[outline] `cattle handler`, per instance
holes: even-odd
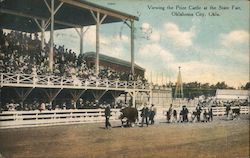
[[[111,125],[109,121],[110,115],[111,117],[111,112],[110,105],[107,105],[105,108],[105,125],[106,129],[111,129]]]

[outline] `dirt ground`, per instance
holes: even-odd
[[[112,122],[114,127],[110,130],[103,129],[103,123],[89,124],[67,125],[11,129],[0,129],[0,157],[9,158],[13,157],[30,158],[28,157],[37,158],[35,157],[45,158],[49,157],[54,158],[137,158],[222,158],[249,158],[249,115],[243,115],[240,120],[227,120],[223,117],[217,117],[214,122],[206,123],[200,123],[170,124],[163,122],[158,122],[154,125],[147,127],[122,128],[118,126],[120,122]]]

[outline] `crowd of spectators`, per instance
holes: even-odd
[[[127,81],[136,79],[142,82],[146,82],[146,80],[141,76],[132,77],[131,74],[124,72],[118,72],[109,67],[104,67],[100,66],[100,71],[98,76],[96,76],[95,71],[95,67],[88,67],[84,58],[84,54],[80,54],[78,55],[73,51],[62,46],[54,45],[54,52],[53,56],[54,62],[54,67],[53,72],[50,72],[48,65],[49,59],[48,55],[49,49],[49,43],[44,42],[44,48],[42,48],[40,40],[37,33],[25,33],[17,31],[12,31],[9,33],[4,32],[0,28],[0,73],[17,73],[26,74],[47,75],[51,75],[69,77],[75,78],[90,79],[97,79],[120,80]]]
[[[240,113],[240,107],[245,106],[249,106],[249,104],[248,100],[241,99],[231,100],[216,100],[213,98],[208,98],[204,100],[199,100],[195,108],[188,109],[186,105],[182,106],[182,109],[178,111],[177,110],[176,108],[173,108],[172,103],[169,108],[166,112],[166,116],[167,120],[168,123],[173,122],[208,122],[213,121],[213,108],[211,107],[225,107],[225,109],[227,117],[229,117],[229,113],[231,112],[231,117],[237,117]],[[233,107],[233,109],[230,108]]]
[[[219,100],[213,101],[212,106],[216,107],[220,106],[224,106],[225,107],[229,105],[230,106],[240,106],[238,105],[243,106],[249,106],[249,104],[248,100],[243,100],[245,99],[238,100],[238,99],[236,100]]]
[[[142,76],[134,76],[130,73],[122,72],[118,72],[109,67],[100,66],[100,71],[98,76],[96,76],[95,71],[95,67],[88,67],[85,60],[84,54],[80,54],[78,55],[73,51],[62,46],[54,45],[54,52],[53,56],[54,62],[53,67],[53,72],[50,72],[48,65],[49,61],[49,41],[47,44],[44,40],[44,47],[42,48],[41,41],[37,33],[28,33],[17,31],[4,32],[1,28],[0,31],[0,73],[30,74],[37,75],[44,75],[59,76],[71,78],[77,81],[80,79],[89,79],[93,80],[97,79],[108,80],[114,80],[127,81],[135,80],[139,82],[147,83],[146,79]],[[46,104],[45,108],[50,110],[53,109],[89,108],[97,108],[102,107],[102,104],[89,101],[83,103],[79,100],[74,106],[69,102],[61,103],[58,105],[52,105]],[[16,103],[12,100],[7,103],[1,107],[1,110],[34,110],[38,109],[41,105],[41,101],[36,101],[22,104]],[[112,104],[111,107],[121,107],[121,105]]]
[[[39,111],[46,110],[56,110],[75,109],[99,109],[99,108],[103,109],[108,105],[112,108],[119,109],[123,107],[127,107],[128,106],[125,102],[121,101],[117,102],[111,102],[101,101],[103,102],[95,101],[91,101],[87,100],[85,101],[81,98],[76,102],[75,102],[72,100],[65,101],[58,104],[56,104],[52,105],[43,101],[39,101],[36,99],[35,99],[31,102],[19,103],[12,100],[8,103],[7,102],[4,106],[0,107],[1,109],[0,111],[28,111],[41,110]]]

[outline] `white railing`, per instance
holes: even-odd
[[[49,125],[64,124],[85,123],[89,123],[104,122],[105,120],[104,113],[104,109],[76,109],[74,110],[52,110],[50,111],[46,110],[41,112],[37,110],[33,111],[3,111],[0,115],[0,128],[14,128],[21,127],[38,126]],[[225,107],[213,107],[213,115],[216,116],[222,116],[226,114],[226,110]],[[120,113],[120,109],[112,109],[112,115],[110,119],[112,121],[119,120]],[[156,119],[166,119],[166,110],[164,109],[157,109]],[[247,106],[242,106],[240,110],[241,115],[242,114],[249,114],[249,107]],[[191,118],[191,114],[195,109],[190,107],[189,112],[189,118]],[[177,109],[176,108],[178,115],[181,109]],[[231,107],[231,109],[237,108],[239,107]],[[139,112],[139,117],[140,115],[140,110]]]
[[[222,116],[226,115],[226,107],[212,107],[213,115],[214,116]],[[157,116],[155,116],[159,119],[166,119],[166,117],[167,109],[157,109]],[[240,111],[241,114],[249,114],[249,106],[241,106]],[[191,117],[192,112],[195,111],[195,107],[190,107],[192,108],[188,108],[190,117]],[[178,117],[181,110],[181,108],[175,108],[175,110],[177,111]],[[235,109],[240,107],[231,107],[231,109]]]
[[[17,86],[38,87],[44,87],[65,88],[69,87],[82,88],[80,87],[87,88],[92,88],[117,89],[135,89],[146,90],[150,90],[150,85],[148,84],[143,84],[142,82],[136,81],[121,81],[117,80],[89,79],[85,79],[76,77],[74,78],[49,75],[50,76],[43,75],[21,74],[5,73],[1,73],[0,81],[1,87],[6,86]]]
[[[45,125],[64,124],[81,123],[85,123],[104,122],[105,120],[104,113],[104,109],[78,109],[74,110],[55,110],[47,111],[49,110],[41,111],[37,110],[33,111],[3,111],[0,115],[0,128],[9,128],[34,126]],[[111,115],[110,119],[111,121],[118,120],[120,115],[120,109],[111,109]]]

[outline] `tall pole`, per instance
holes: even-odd
[[[151,86],[150,91],[149,98],[150,96],[149,101],[149,105],[152,105],[152,99],[153,93],[152,92],[152,88]]]
[[[158,86],[158,73],[156,73],[156,83]]]
[[[134,73],[134,21],[133,20],[129,21],[131,22],[131,72],[134,78],[135,71]]]
[[[151,85],[153,83],[152,74],[152,69],[150,73],[150,77]]]
[[[80,54],[83,54],[83,27],[81,27],[80,30]]]
[[[49,68],[50,72],[53,72],[53,57],[54,41],[54,0],[51,0],[51,23],[50,38],[50,46],[49,61]]]
[[[99,35],[100,21],[100,14],[101,13],[97,12],[97,16],[96,19],[97,17],[96,21],[97,19],[96,24],[96,76],[98,76],[99,72],[99,52],[100,46],[99,48],[100,43],[99,39]]]
[[[0,113],[2,113],[2,106],[3,102],[2,104],[2,99],[0,101]],[[2,94],[2,88],[0,88],[0,98],[2,98],[1,94]]]
[[[183,94],[183,87],[182,83],[181,70],[180,72],[181,67],[179,67],[179,71],[177,79],[176,87],[175,92],[175,98],[179,98],[183,99],[184,95]]]
[[[135,101],[136,97],[136,93],[137,94],[134,90],[133,93],[133,99],[132,97],[133,101],[132,99],[133,103],[132,103],[134,108],[136,108],[136,99]]]
[[[161,84],[163,87],[163,73],[162,71],[162,77]]]
[[[41,22],[41,49],[44,50],[45,42],[44,44],[45,34],[45,22],[43,19]]]
[[[164,73],[164,82],[166,85],[167,86],[168,85],[167,80],[167,75],[168,74]]]

